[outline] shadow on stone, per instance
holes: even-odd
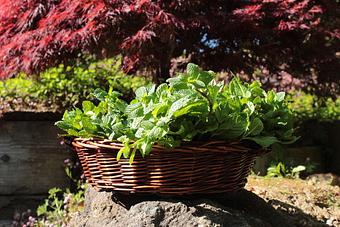
[[[276,207],[277,211],[281,213],[290,217],[292,223],[293,223],[297,226],[309,227],[310,226],[329,226],[317,220],[312,216],[305,213],[300,209],[296,207],[286,203],[284,203],[278,200],[269,200],[268,202],[271,206]]]
[[[164,197],[148,195],[143,196],[137,195],[123,195],[110,192],[97,192],[91,186],[86,192],[84,212],[74,217],[69,225],[74,226],[108,226],[121,227],[144,226],[221,226],[235,227],[243,226],[247,227],[294,226],[324,226],[312,217],[304,213],[297,208],[284,203],[278,205],[282,207],[293,209],[299,212],[291,214],[281,209],[276,210],[275,207],[279,201],[272,201],[268,203],[258,196],[253,193],[246,190],[242,190],[238,192],[206,196],[176,197]]]

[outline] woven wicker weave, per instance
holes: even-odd
[[[99,190],[111,190],[126,193],[153,193],[161,195],[176,195],[218,193],[238,190],[244,187],[248,175],[256,157],[264,152],[262,149],[256,150],[243,146],[238,143],[228,144],[224,142],[196,143],[185,144],[180,147],[173,149],[167,149],[163,147],[154,145],[151,154],[144,158],[137,154],[131,166],[128,159],[124,159],[116,160],[117,151],[124,145],[105,140],[94,140],[77,138],[73,140],[72,144],[76,151],[81,162],[85,176],[90,184]]]

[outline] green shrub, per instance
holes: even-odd
[[[106,90],[111,87],[120,92],[126,100],[132,96],[134,90],[140,86],[149,83],[147,78],[127,75],[121,71],[121,58],[117,57],[98,61],[90,58],[83,60],[79,60],[72,66],[66,66],[62,64],[56,67],[50,68],[38,75],[34,75],[29,77],[22,73],[16,78],[9,79],[4,81],[0,81],[0,101],[10,106],[8,108],[13,110],[20,109],[36,109],[40,108],[44,109],[61,110],[78,105],[82,100],[89,99],[96,88],[101,88]]]
[[[289,107],[292,111],[297,121],[301,122],[312,119],[321,120],[319,121],[328,120],[340,120],[340,97],[335,100],[328,98],[319,97],[315,95],[306,93],[301,91],[297,91],[291,93],[287,98]]]
[[[37,94],[45,99],[49,99],[52,103],[56,103],[62,106],[71,106],[80,103],[85,99],[89,99],[91,94],[97,88],[108,89],[111,87],[124,95],[126,99],[133,94],[133,90],[146,83],[145,79],[139,77],[127,75],[121,71],[121,58],[112,58],[94,62],[89,60],[84,62],[75,64],[74,66],[69,66],[59,65],[58,67],[49,69],[39,75],[39,85],[36,90]]]
[[[13,78],[5,81],[0,81],[0,94],[3,98],[5,96],[18,97],[22,97],[28,95],[31,91],[33,89],[31,89],[34,85],[32,80],[25,78],[26,77],[22,74],[20,74],[17,78]]]
[[[24,74],[20,74],[18,77],[10,79],[4,81],[0,81],[0,116],[2,112],[15,111],[19,111],[34,110],[38,109],[42,111],[49,109],[53,111],[57,109],[56,105],[47,105],[47,102],[41,99],[35,91],[37,84],[33,79],[27,78]]]
[[[153,144],[157,143],[170,147],[178,146],[181,141],[202,140],[223,140],[227,141],[244,140],[251,140],[262,146],[267,147],[275,143],[290,143],[296,139],[293,135],[292,117],[284,101],[284,92],[276,93],[272,91],[266,92],[262,89],[260,83],[255,81],[251,84],[241,82],[237,77],[233,78],[229,84],[219,83],[214,80],[215,76],[213,72],[202,71],[195,64],[188,64],[187,73],[168,79],[167,83],[162,84],[157,87],[153,85],[140,87],[136,91],[136,98],[129,104],[118,98],[119,94],[111,89],[108,93],[100,89],[96,89],[95,96],[100,102],[97,106],[89,101],[84,101],[82,105],[83,108],[65,112],[62,120],[56,123],[57,126],[66,131],[68,135],[87,138],[92,137],[98,137],[121,141],[125,146],[119,151],[117,159],[122,155],[132,161],[137,149],[144,156],[150,153]]]

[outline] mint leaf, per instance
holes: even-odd
[[[285,96],[285,92],[279,92],[275,95],[277,96],[277,100],[278,102],[282,102],[284,100]]]
[[[94,92],[93,94],[95,98],[96,98],[100,101],[105,101],[106,96],[107,98],[108,93],[105,91],[101,89],[97,88]]]
[[[262,121],[258,118],[254,118],[251,122],[249,128],[249,129],[246,135],[248,135],[255,136],[260,134],[264,128]]]
[[[266,148],[277,142],[279,142],[277,138],[273,136],[260,136],[256,137],[247,137],[244,139],[252,140],[261,146]]]

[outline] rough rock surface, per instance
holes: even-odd
[[[89,187],[85,196],[85,208],[83,212],[74,216],[69,225],[71,226],[102,227],[126,227],[159,226],[172,226],[176,227],[189,226],[215,226],[242,227],[291,226],[295,226],[288,219],[283,216],[259,197],[252,193],[245,190],[237,193],[228,194],[228,196],[217,195],[213,197],[207,198],[194,197],[190,198],[173,198],[169,199],[157,197],[145,196],[144,197],[116,195],[110,192],[96,192],[93,188]]]

